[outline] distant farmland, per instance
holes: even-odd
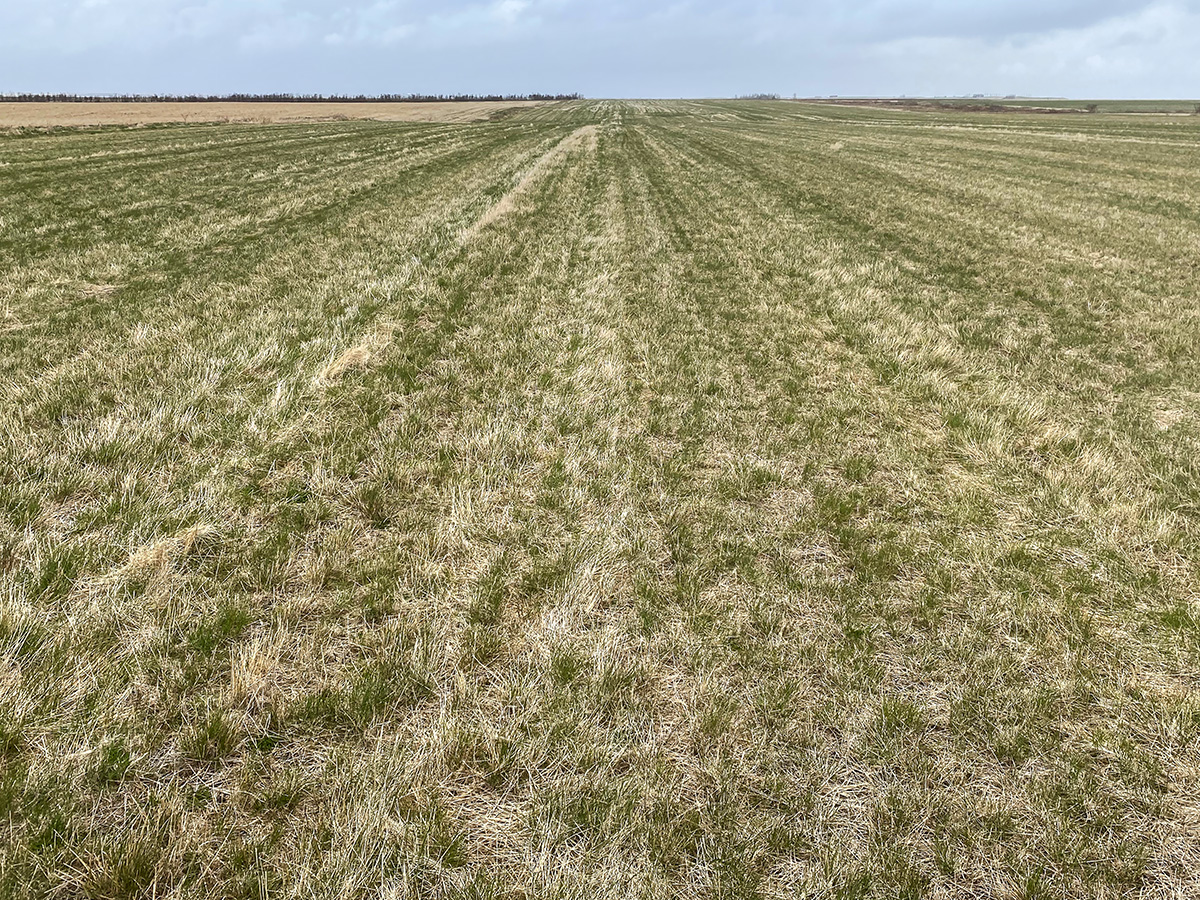
[[[492,119],[454,103],[454,121],[196,125],[0,133],[0,895],[6,897],[778,898],[789,897],[1199,897],[1200,881],[1200,118],[911,111],[799,103],[585,101],[526,106]],[[23,103],[11,125],[54,125]]]
[[[27,128],[195,123],[225,123],[258,124],[367,119],[389,122],[470,122],[486,119],[498,112],[537,105],[539,101],[452,102],[251,102],[7,102],[0,100],[0,128]]]
[[[919,110],[948,110],[1014,112],[1024,111],[1046,113],[1087,113],[1200,115],[1200,102],[1189,100],[1081,100],[981,97],[977,98],[827,98],[803,102],[848,106],[865,106]]]

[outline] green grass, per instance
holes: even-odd
[[[597,101],[541,106],[475,125],[195,126],[0,135],[0,896],[13,897],[1047,897],[1195,896],[1200,868],[1200,364],[1200,118],[903,112],[791,103]]]

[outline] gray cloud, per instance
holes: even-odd
[[[331,92],[580,90],[590,95],[721,95],[762,89],[786,93],[951,93],[984,92],[1105,96],[1186,96],[1200,93],[1200,0],[1010,0],[925,0],[860,0],[838,4],[768,0],[735,3],[724,0],[449,0],[5,0],[0,6],[0,90],[139,91],[198,91],[271,90]]]

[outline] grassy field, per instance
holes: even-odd
[[[184,126],[0,136],[0,896],[321,898],[1198,897],[1200,885],[1200,118],[906,112],[773,102],[594,102],[541,105],[490,122]]]
[[[1115,113],[1156,113],[1195,114],[1200,107],[1200,102],[1193,100],[1063,100],[1019,99],[1021,100],[1003,100],[995,101],[1005,105],[1063,109],[1087,110],[1094,107],[1096,112]]]
[[[996,105],[1013,110],[1090,112],[1124,114],[1134,114],[1138,113],[1188,115],[1200,114],[1200,102],[1193,100],[1086,100],[1010,98],[883,98],[874,100],[847,98],[805,102],[819,102],[823,104],[896,106],[905,105],[915,109],[958,107],[968,108],[981,106]]]
[[[1200,102],[1193,100],[1107,100],[1016,99],[1012,100],[1002,99],[993,101],[1008,106],[1053,109],[1069,109],[1086,111],[1093,108],[1096,112],[1125,114],[1132,113],[1144,113],[1195,114],[1200,106]],[[979,102],[969,100],[965,103]]]

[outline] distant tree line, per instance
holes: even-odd
[[[737,100],[780,100],[780,95],[775,93],[753,93],[736,97]]]
[[[298,102],[353,103],[382,102],[495,102],[575,100],[582,99],[581,93],[557,94],[498,95],[456,94],[450,95],[400,94],[360,95],[285,94],[256,94],[240,93],[225,95],[171,95],[167,94],[141,95],[86,95],[59,93],[0,95],[0,99],[9,102],[123,102],[127,103],[150,102],[270,102],[275,103]]]

